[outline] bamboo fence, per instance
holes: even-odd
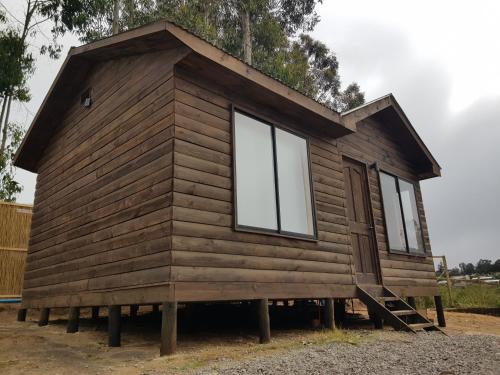
[[[32,210],[32,206],[14,203],[0,202],[0,298],[13,297],[20,297],[22,290],[25,264],[31,224]]]

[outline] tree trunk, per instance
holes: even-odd
[[[119,0],[115,0],[114,3],[113,14],[112,27],[112,31],[113,35],[118,34],[119,32]]]
[[[248,10],[245,10],[242,16],[242,20],[243,42],[243,54],[244,60],[247,64],[252,65],[252,46],[250,20],[250,14]]]
[[[204,13],[204,21],[207,26],[209,24],[209,20],[210,10],[211,2],[207,1],[204,4],[203,15]]]
[[[12,96],[8,96],[10,97],[4,99],[4,106],[7,101],[7,107],[6,111],[3,125],[2,130],[2,135],[0,147],[0,155],[4,154],[7,138],[8,123],[10,114],[10,110],[11,106]],[[2,108],[2,116],[1,116],[3,119],[4,112],[4,108]],[[1,121],[0,124],[1,126]]]
[[[0,115],[0,134],[4,135],[3,134],[3,121],[6,108],[8,99],[7,95],[3,100],[2,105],[2,107]],[[2,135],[1,141],[3,142],[3,137]],[[4,153],[2,152],[1,154],[0,152],[0,156]]]

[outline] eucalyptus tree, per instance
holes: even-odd
[[[167,19],[187,29],[268,74],[277,78],[296,89],[339,111],[350,109],[364,102],[364,95],[357,84],[352,84],[342,91],[337,58],[325,45],[308,35],[320,20],[315,7],[323,0],[63,0],[49,0],[45,9],[45,15],[52,17],[55,23],[53,31],[56,35],[69,31],[76,33],[83,42],[89,42],[160,19]]]
[[[15,180],[15,169],[12,163],[13,156],[22,139],[24,132],[23,126],[10,121],[11,106],[13,102],[26,102],[30,100],[28,81],[34,71],[34,60],[31,43],[40,31],[40,25],[49,21],[52,17],[43,17],[41,13],[43,8],[50,0],[24,0],[24,16],[16,16],[2,4],[3,8],[0,13],[0,138],[0,200],[13,201],[22,188],[21,184]],[[54,39],[40,48],[40,53],[47,53],[52,57],[57,58],[61,47]]]

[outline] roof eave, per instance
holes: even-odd
[[[36,173],[36,165],[32,165],[23,159],[24,152],[23,152],[29,140],[33,130],[37,123],[42,113],[44,108],[51,96],[60,78],[74,53],[74,49],[75,48],[71,47],[53,82],[47,93],[44,98],[44,99],[30,125],[23,139],[14,156],[13,160],[14,166],[19,167],[31,172]]]
[[[166,29],[179,40],[197,53],[227,68],[241,76],[252,81],[266,89],[271,91],[307,109],[340,126],[345,127],[348,133],[355,131],[343,123],[340,114],[319,103],[296,90],[289,87],[275,79],[270,77],[249,65],[225,52],[196,36],[183,29],[166,21]]]
[[[426,171],[425,173],[419,174],[419,178],[424,179],[441,176],[441,167],[428,148],[416,131],[392,93],[386,95],[350,110],[342,113],[341,117],[345,124],[347,124],[355,130],[358,123],[363,120],[370,117],[379,112],[389,107],[393,107],[409,132],[427,158],[431,166],[430,170]]]
[[[33,137],[33,129],[39,128],[42,115],[46,115],[45,111],[47,103],[52,99],[61,77],[72,60],[77,57],[88,58],[105,58],[107,48],[135,39],[158,33],[165,32],[171,35],[177,40],[194,51],[219,64],[231,70],[242,77],[250,80],[263,88],[271,91],[333,123],[340,133],[347,134],[355,132],[355,125],[343,121],[339,113],[332,110],[299,92],[272,78],[187,31],[167,21],[159,21],[154,23],[134,29],[91,43],[78,47],[72,47],[67,56],[36,114],[23,140],[14,157],[14,165],[35,173],[37,172],[37,165],[38,161],[28,157],[27,147],[39,141]]]

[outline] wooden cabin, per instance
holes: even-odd
[[[269,331],[268,300],[324,299],[328,316],[333,299],[359,298],[369,306],[373,315],[400,329],[429,328],[429,321],[412,323],[391,312],[390,300],[403,302],[402,311],[410,311],[413,296],[439,296],[419,181],[441,175],[439,166],[391,94],[345,113],[338,113],[261,72],[172,23],[158,22],[83,46],[71,49],[16,155],[15,165],[38,174],[23,293],[23,308],[42,308],[41,324],[46,323],[50,307],[71,307],[71,319],[77,319],[79,307],[110,307],[110,343],[119,344],[117,333],[121,306],[163,303],[163,353],[175,349],[175,320],[178,302],[258,300],[264,342]],[[408,303],[399,297],[410,297]]]

